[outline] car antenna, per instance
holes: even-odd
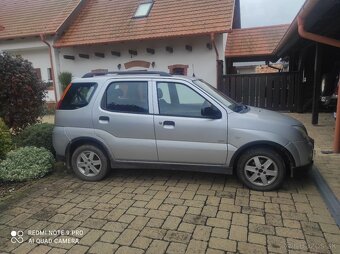
[[[195,75],[194,64],[192,64],[193,73],[193,77],[195,77]]]

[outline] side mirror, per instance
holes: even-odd
[[[221,119],[222,117],[222,113],[215,107],[212,106],[208,107],[202,108],[201,112],[202,116],[212,119]]]

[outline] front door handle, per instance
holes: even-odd
[[[164,121],[163,124],[163,128],[168,129],[174,129],[175,127],[175,122],[173,121]]]
[[[110,119],[108,116],[100,116],[99,119],[99,123],[105,124],[109,123]]]

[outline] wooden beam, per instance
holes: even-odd
[[[79,57],[82,58],[88,59],[91,57],[87,54],[79,54]]]
[[[111,51],[111,54],[114,56],[120,57],[121,55],[121,53],[117,51]]]
[[[63,55],[64,59],[73,60],[75,60],[75,57],[70,55],[64,55],[64,57]]]
[[[155,50],[151,48],[148,48],[146,49],[147,53],[151,54],[155,54]]]
[[[136,50],[129,50],[129,54],[133,55],[137,55],[138,54]]]
[[[106,54],[97,52],[93,54],[95,54],[95,56],[102,58],[106,57],[105,56],[105,55]]]
[[[167,46],[166,49],[167,52],[172,53],[173,53],[174,49],[173,51],[173,47]]]
[[[315,43],[315,50],[314,71],[314,80],[313,95],[312,116],[312,122],[313,126],[318,124],[319,116],[319,102],[320,98],[321,82],[321,75],[322,53],[322,49],[319,43]]]

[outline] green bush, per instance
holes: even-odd
[[[4,159],[5,158],[7,153],[11,150],[12,146],[12,142],[11,135],[8,128],[1,118],[0,119],[0,160]]]
[[[54,150],[52,142],[52,133],[54,125],[46,123],[41,123],[43,124],[37,124],[26,127],[26,128],[15,136],[14,137],[14,142],[17,147],[23,147],[28,146],[41,147],[45,148],[54,154]]]
[[[45,103],[46,88],[46,84],[39,79],[36,72],[31,63],[20,57],[16,57],[4,52],[0,54],[0,116],[9,128],[10,128],[15,132],[19,131],[31,124],[37,123],[39,119],[43,114],[43,107]]]
[[[49,151],[44,148],[28,147],[24,147],[16,150],[12,151],[7,154],[7,158],[0,163],[0,181],[8,182],[9,181],[22,181],[40,178],[44,176],[52,170],[55,161],[53,155]]]
[[[61,83],[63,91],[65,90],[67,86],[71,83],[72,79],[72,73],[68,72],[61,72],[58,77],[60,83]]]

